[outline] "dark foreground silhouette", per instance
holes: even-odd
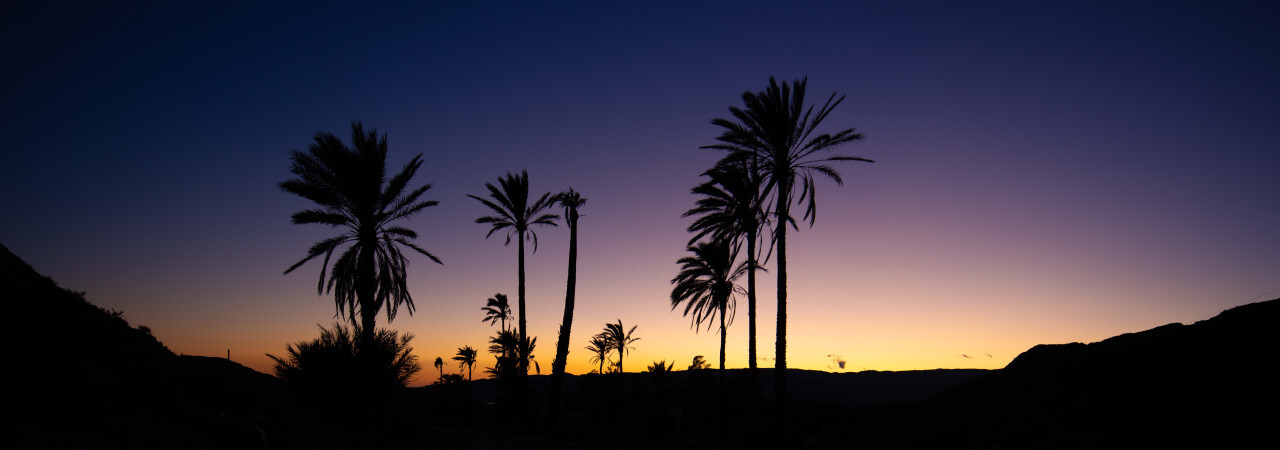
[[[768,391],[773,371],[763,370],[753,390],[745,371],[732,371],[722,390],[714,370],[567,376],[561,418],[552,425],[542,416],[514,426],[500,404],[499,385],[487,379],[405,390],[392,397],[379,399],[356,419],[334,420],[335,413],[300,400],[283,381],[221,358],[174,355],[142,327],[131,327],[120,314],[91,305],[81,294],[61,288],[0,245],[0,298],[10,318],[7,372],[14,380],[4,384],[7,415],[0,448],[583,448],[655,446],[697,448],[1274,448],[1280,441],[1273,419],[1280,392],[1276,369],[1280,358],[1280,299],[1233,308],[1212,319],[1190,325],[1172,324],[1091,344],[1040,345],[1024,353],[1003,369],[843,373],[788,370],[792,393],[785,416],[776,415],[770,398],[750,394]],[[547,377],[530,377],[530,408],[545,408]]]

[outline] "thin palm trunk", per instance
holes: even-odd
[[[758,376],[757,357],[756,335],[757,331],[756,326],[756,281],[755,272],[757,262],[756,259],[756,230],[748,228],[747,232],[748,266],[747,279],[748,285],[749,347],[749,367],[753,381]]]
[[[525,255],[524,232],[520,232],[518,238],[519,239],[518,248],[519,253],[518,260],[518,319],[519,337],[523,339],[527,337],[526,330],[526,299]],[[520,355],[518,369],[521,376],[526,375],[528,366],[527,355]]]
[[[777,269],[778,273],[777,290],[777,313],[775,379],[775,401],[780,405],[785,404],[786,394],[786,332],[787,278],[786,255],[786,227],[788,223],[790,183],[789,176],[779,176],[778,189],[779,196],[776,205],[776,216],[778,225],[776,229],[776,242],[778,254]]]
[[[722,389],[725,382],[726,348],[726,327],[725,312],[727,308],[727,299],[722,299],[719,301],[720,338],[720,346],[719,361],[720,365],[719,372],[720,384]]]

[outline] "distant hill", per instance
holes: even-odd
[[[245,442],[258,443],[261,424],[251,418],[258,412],[277,410],[286,394],[282,381],[225,359],[175,355],[143,327],[131,327],[120,312],[105,310],[86,301],[83,293],[64,289],[0,245],[0,304],[9,319],[2,329],[10,352],[5,365],[11,380],[4,384],[6,408],[14,417],[4,422],[3,448],[163,448],[175,445],[223,448],[242,447]]]
[[[1089,344],[1038,345],[1018,356],[1005,368],[947,390],[930,402],[957,426],[1011,439],[1034,439],[1111,447],[1228,448],[1266,442],[1280,447],[1280,429],[1275,411],[1280,395],[1280,299],[1235,307],[1207,320],[1188,325],[1174,323]]]

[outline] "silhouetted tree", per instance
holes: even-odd
[[[364,334],[362,342],[372,343],[375,339],[377,313],[386,306],[388,323],[393,320],[401,303],[413,314],[414,304],[406,284],[408,260],[399,247],[407,247],[441,264],[440,259],[409,241],[418,237],[415,231],[393,224],[438,202],[419,199],[432,185],[427,184],[406,193],[406,189],[422,163],[421,154],[416,155],[398,174],[387,180],[386,173],[387,142],[385,133],[379,138],[374,128],[366,132],[359,121],[352,123],[352,148],[331,133],[317,132],[306,152],[293,150],[291,172],[298,177],[279,183],[280,189],[315,202],[320,208],[303,210],[292,215],[293,224],[319,224],[344,229],[342,234],[316,243],[309,250],[307,256],[287,269],[286,275],[311,259],[324,255],[324,262],[317,287],[318,292],[332,291],[339,316],[345,313]],[[327,284],[325,279],[331,257],[336,250],[350,244],[334,263]],[[360,321],[355,320],[358,306]]]
[[[507,331],[505,321],[513,316],[512,315],[507,295],[498,292],[494,297],[487,299],[487,305],[481,309],[486,313],[481,322],[489,322],[491,326],[500,322],[502,331]]]
[[[492,226],[485,238],[502,229],[508,230],[505,244],[509,245],[513,235],[517,238],[519,251],[518,264],[518,323],[519,335],[523,337],[527,336],[526,318],[525,271],[525,239],[532,239],[535,253],[537,248],[537,236],[530,226],[537,225],[545,225],[556,226],[555,220],[560,216],[541,212],[551,206],[550,193],[545,193],[530,205],[529,201],[530,195],[527,171],[522,171],[519,176],[510,173],[498,179],[500,188],[490,183],[485,183],[492,201],[473,195],[467,196],[479,201],[493,211],[497,215],[477,218],[475,222]],[[528,358],[522,358],[520,369],[521,373],[527,373]]]
[[[710,365],[705,360],[703,355],[696,355],[693,359],[690,366],[687,369],[691,371],[696,370],[702,370],[710,368]]]
[[[516,372],[518,364],[519,338],[516,333],[509,330],[499,331],[499,333],[490,339],[489,353],[496,356],[495,366],[486,369],[486,372],[499,379],[509,381]]]
[[[442,358],[438,356],[435,360],[434,365],[438,370],[440,374],[440,379],[443,380],[443,374],[442,370],[444,363]]]
[[[753,161],[732,164],[723,164],[704,173],[710,179],[692,189],[692,193],[700,196],[694,208],[684,213],[683,217],[699,216],[687,229],[695,235],[689,240],[689,246],[706,236],[713,240],[725,240],[733,242],[733,247],[738,250],[744,242],[746,246],[748,317],[748,349],[749,369],[753,381],[758,378],[756,335],[756,283],[755,271],[759,269],[759,253],[756,246],[763,226],[768,223],[762,200],[762,179],[752,167]]]
[[[731,106],[730,111],[737,121],[715,118],[711,123],[726,129],[717,139],[721,143],[702,147],[730,151],[721,164],[755,164],[765,184],[764,192],[773,194],[774,243],[777,249],[777,301],[778,305],[775,374],[775,397],[780,406],[786,399],[786,308],[787,298],[786,235],[787,223],[795,227],[795,220],[790,214],[791,203],[805,204],[804,219],[812,226],[816,217],[815,174],[825,176],[842,185],[841,175],[828,163],[840,161],[872,161],[865,158],[827,154],[838,146],[862,139],[862,135],[851,128],[810,137],[817,127],[844,98],[833,93],[815,115],[813,105],[806,108],[804,101],[807,78],[780,85],[771,76],[767,89],[757,93],[747,91],[742,94],[745,109]]]
[[[623,368],[623,361],[625,354],[629,349],[634,349],[630,345],[641,338],[631,337],[638,326],[634,326],[625,332],[623,330],[625,329],[620,319],[616,324],[610,323],[606,323],[603,333],[609,343],[609,347],[618,353],[619,357],[617,364],[619,374],[624,373]]]
[[[579,193],[571,188],[556,195],[552,200],[564,208],[564,218],[570,232],[568,267],[564,312],[558,335],[556,354],[553,364],[553,373],[549,392],[550,396],[551,420],[555,419],[559,413],[560,396],[569,350],[576,293],[577,247],[579,208],[585,205],[587,199],[583,198]]]
[[[268,354],[275,363],[273,368],[276,376],[287,381],[309,399],[330,406],[321,410],[341,416],[345,414],[359,414],[364,403],[377,394],[404,387],[422,368],[408,343],[414,338],[410,333],[401,334],[387,329],[376,330],[372,343],[360,343],[363,333],[353,332],[340,324],[335,324],[331,330],[319,325],[320,336],[315,340],[298,342],[287,346],[288,355],[283,358]]]
[[[599,373],[604,375],[604,366],[608,359],[608,355],[612,349],[610,340],[604,331],[592,337],[589,344],[585,349],[593,353],[589,362],[595,363],[599,363]]]
[[[736,288],[735,283],[737,278],[747,271],[747,265],[743,264],[734,269],[734,262],[738,253],[726,239],[709,242],[701,242],[687,248],[694,255],[681,258],[678,262],[681,266],[681,272],[670,281],[674,286],[670,297],[673,310],[681,304],[685,304],[683,315],[688,316],[692,313],[692,324],[696,331],[703,322],[710,322],[712,318],[718,317],[720,338],[720,376],[723,383],[725,366],[727,323],[732,321],[732,298]]]
[[[472,381],[472,374],[474,366],[477,360],[477,350],[468,345],[458,349],[457,354],[452,359],[459,362],[459,370],[460,372],[465,368],[468,372],[468,381]]]

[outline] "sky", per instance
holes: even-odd
[[[0,243],[66,287],[150,330],[176,354],[224,356],[267,374],[287,344],[317,337],[317,326],[337,322],[332,296],[316,294],[317,261],[284,276],[282,272],[334,229],[290,224],[289,215],[312,205],[277,188],[290,175],[290,150],[305,149],[317,130],[347,138],[354,119],[387,134],[390,166],[399,167],[421,152],[425,161],[413,184],[431,183],[426,197],[441,202],[404,222],[444,265],[413,256],[407,281],[417,307],[388,325],[416,336],[412,344],[426,369],[413,384],[435,380],[433,361],[469,344],[482,352],[477,372],[493,364],[481,308],[494,293],[516,294],[516,248],[473,221],[488,211],[469,197],[509,171],[528,170],[534,192],[558,192],[572,186],[589,200],[581,212],[577,298],[568,370],[589,372],[587,339],[610,321],[639,326],[624,367],[633,372],[662,359],[684,368],[696,354],[715,362],[720,339],[670,308],[670,282],[685,251],[693,187],[722,154],[704,149],[722,130],[710,123],[770,80],[808,79],[809,103],[847,96],[820,130],[854,127],[866,137],[835,152],[876,160],[837,166],[845,183],[819,182],[817,222],[788,235],[788,366],[833,371],[1000,368],[1033,345],[1096,341],[1173,322],[1193,323],[1235,306],[1280,296],[1280,10],[1265,2],[823,2],[415,2],[404,4],[213,2],[40,3],[3,6],[0,188],[5,197]],[[543,373],[549,372],[564,300],[568,231],[564,226],[538,229],[539,248],[528,256],[528,324]],[[776,290],[772,262],[759,280],[758,346],[763,367],[772,365]],[[748,366],[745,298],[728,333],[728,368]]]

